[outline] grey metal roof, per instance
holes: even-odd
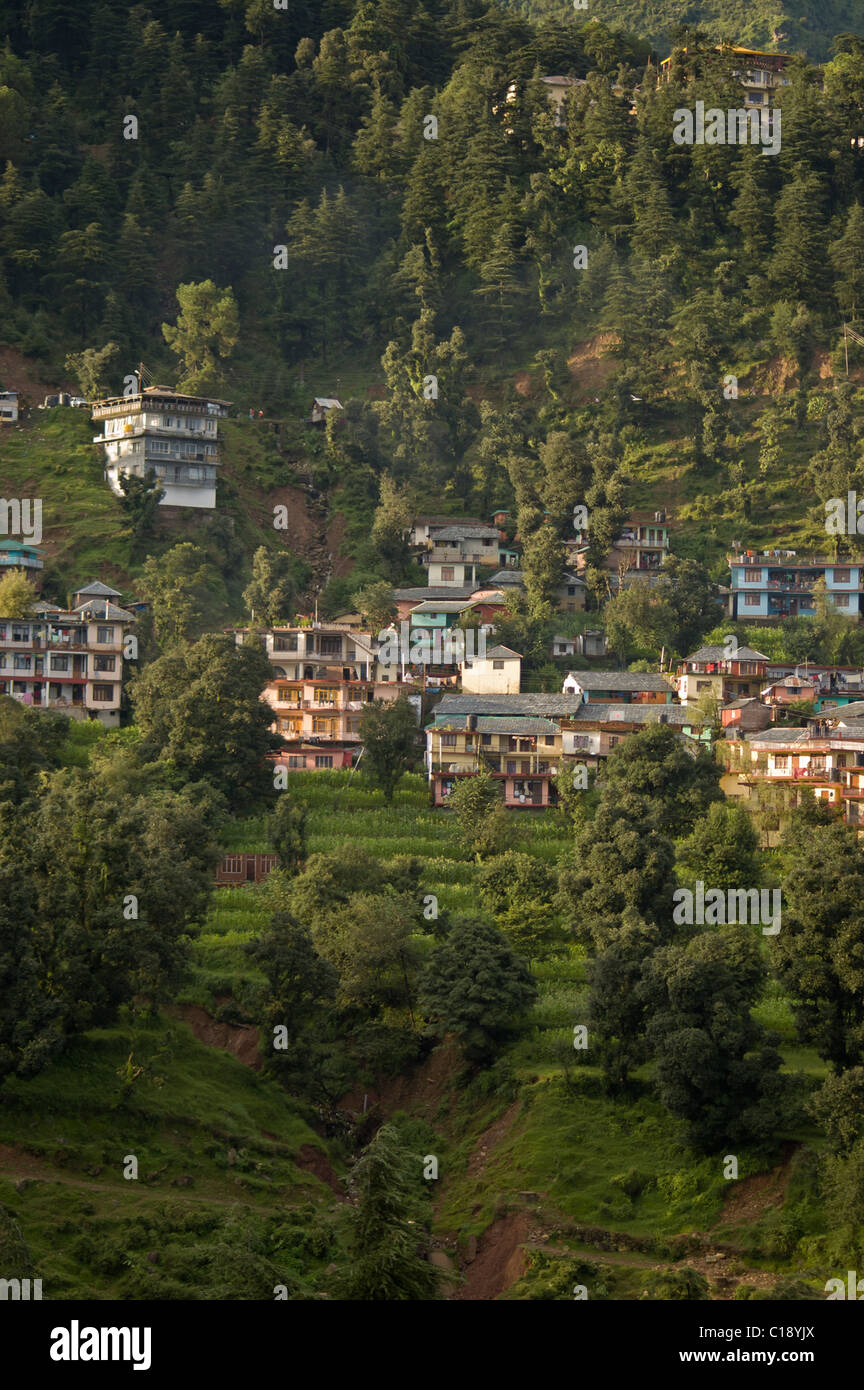
[[[864,701],[854,701],[842,706],[825,706],[816,714],[810,717],[811,721],[829,719],[844,720],[854,720],[860,717],[864,717]]]
[[[443,696],[434,709],[434,715],[495,715],[552,716],[575,713],[583,703],[580,695],[553,693],[532,693],[500,694],[450,694]]]
[[[524,583],[522,571],[514,568],[510,569],[506,568],[500,570],[490,578],[488,584],[504,584],[521,585]]]
[[[104,584],[100,581],[95,581],[79,589],[75,590],[76,595],[82,595],[105,598],[112,598],[120,596],[120,592]]]
[[[440,541],[451,540],[476,539],[488,538],[497,540],[499,536],[497,529],[486,525],[467,525],[455,524],[436,531],[432,538],[434,545]]]
[[[603,690],[660,691],[672,693],[672,686],[659,674],[632,672],[626,671],[569,671],[566,679],[572,679],[584,690]]]
[[[514,651],[501,644],[499,644],[486,651],[486,659],[494,658],[498,659],[515,658],[521,660],[521,654]]]
[[[770,729],[759,732],[747,733],[746,742],[766,742],[774,744],[819,742],[820,736],[809,729],[789,728],[787,729]]]
[[[676,705],[608,704],[589,702],[581,705],[575,716],[579,721],[591,721],[612,722],[618,720],[625,722],[656,723],[663,722],[680,726],[704,724],[708,722],[703,715],[685,706]]]
[[[498,733],[520,735],[552,734],[560,733],[560,726],[551,720],[539,717],[509,716],[478,716],[476,727],[479,733]],[[435,730],[450,728],[464,730],[464,718],[453,717],[441,719],[440,715],[430,727]]]
[[[468,598],[475,592],[477,585],[464,585],[434,586],[394,589],[394,598],[398,600],[413,600],[419,602],[426,600]]]
[[[736,709],[743,708],[751,704],[762,704],[756,695],[751,697],[743,697],[723,705],[723,709]]]
[[[701,663],[743,659],[744,660],[755,660],[768,662],[770,658],[752,648],[745,646],[738,646],[733,654],[727,653],[725,647],[714,645],[705,645],[684,659],[686,663],[697,662]]]
[[[453,600],[431,599],[421,602],[412,609],[412,613],[460,612],[472,606],[470,600],[466,599]]]
[[[73,610],[75,614],[88,615],[97,618],[134,621],[135,615],[124,609],[120,608],[104,599],[97,599],[81,605]]]

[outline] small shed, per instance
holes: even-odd
[[[336,410],[341,411],[343,408],[340,401],[335,398],[320,398],[316,397],[313,401],[310,423],[319,424],[325,423],[327,418],[331,411]]]

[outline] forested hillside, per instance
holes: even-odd
[[[698,4],[468,0],[154,0],[148,5],[0,0],[0,389],[22,388],[23,417],[0,431],[0,493],[44,500],[42,595],[61,604],[97,575],[138,615],[119,607],[116,668],[95,599],[80,605],[118,692],[115,722],[75,719],[19,698],[13,671],[67,671],[30,620],[35,592],[15,571],[2,577],[10,697],[0,697],[0,1278],[44,1277],[51,1300],[813,1300],[864,1258],[864,865],[856,822],[836,815],[864,794],[858,762],[819,800],[816,759],[770,785],[721,756],[721,702],[708,681],[684,734],[666,679],[680,657],[726,638],[718,601],[730,547],[826,548],[824,501],[864,487],[864,28],[849,0]],[[590,657],[551,657],[553,634],[604,624],[616,673],[591,670],[613,733],[588,770],[582,728],[532,714],[457,715],[437,732],[441,801],[414,709],[430,714],[428,684],[367,677],[362,636],[394,618],[394,589],[428,580],[408,537],[419,512],[486,519],[503,510],[498,536],[525,579],[490,622],[503,659],[523,661],[510,697],[561,701],[562,673]],[[119,395],[138,365],[144,381],[232,403],[220,426],[216,508],[160,507],[152,477],[113,495],[88,410],[37,408],[44,388]],[[737,61],[719,38],[794,50],[775,147],[675,142],[676,109],[742,106]],[[747,633],[739,690],[767,681],[768,659],[862,666],[864,632],[815,586],[814,612]],[[641,508],[672,513],[672,549],[650,583],[616,587],[606,560],[627,516]],[[585,611],[560,612],[567,540],[579,505],[588,508]],[[618,737],[646,693],[669,703],[640,732]],[[735,915],[737,895],[783,901],[783,918]],[[548,801],[506,800],[507,781],[544,777]],[[805,700],[781,708],[780,734],[804,738]],[[316,649],[309,613],[348,622]],[[344,691],[350,716],[344,740],[329,722]],[[310,419],[313,397],[339,398],[323,423]],[[284,644],[265,650],[259,630],[285,627]],[[861,547],[840,534],[828,542],[841,556]],[[570,80],[558,112],[549,77]],[[706,918],[705,883],[726,912]]]
[[[775,158],[752,148],[674,144],[672,111],[697,99],[726,108],[740,101],[731,61],[696,46],[658,89],[648,43],[575,13],[540,23],[480,2],[374,5],[154,5],[120,13],[94,5],[1,9],[0,234],[3,339],[51,380],[72,372],[85,394],[117,389],[140,358],[153,379],[223,393],[237,405],[300,421],[313,394],[337,392],[347,400],[345,429],[329,434],[322,464],[327,504],[349,516],[348,554],[394,583],[403,575],[361,552],[383,473],[411,484],[415,502],[487,515],[491,505],[543,507],[563,526],[561,497],[583,493],[598,518],[620,505],[671,504],[683,517],[682,546],[709,557],[720,579],[729,542],[818,539],[822,498],[841,494],[858,478],[858,403],[825,398],[832,374],[845,372],[840,321],[857,322],[864,285],[863,149],[864,43],[846,36],[823,71],[801,63],[782,92],[783,146]],[[542,75],[562,72],[586,79],[568,98],[565,125],[556,127]]]

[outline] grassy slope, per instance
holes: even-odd
[[[582,957],[577,949],[534,967],[541,989],[528,1032],[508,1051],[517,1089],[487,1092],[451,1079],[433,1113],[434,1149],[443,1163],[437,1229],[441,1237],[479,1235],[525,1191],[539,1194],[554,1223],[597,1225],[667,1247],[672,1238],[686,1232],[708,1232],[721,1215],[731,1185],[722,1178],[721,1155],[699,1158],[682,1143],[678,1126],[646,1090],[625,1101],[610,1100],[599,1091],[597,1068],[583,1064],[565,1073],[560,1054],[571,1045],[573,1023],[584,1017],[585,997]],[[382,858],[402,852],[419,855],[427,864],[421,887],[452,911],[476,909],[475,865],[465,859],[454,819],[430,810],[421,778],[407,779],[390,809],[357,776],[349,786],[344,773],[298,775],[291,786],[309,803],[310,850],[325,852],[350,840]],[[195,978],[185,997],[213,1007],[233,971],[248,981],[240,944],[255,933],[258,893],[246,888],[219,894],[207,924],[213,935],[199,940]],[[724,1228],[721,1238],[739,1244],[747,1263],[784,1269],[778,1213],[767,1207],[758,1220]],[[797,1045],[787,1002],[773,990],[757,1010],[761,1021],[780,1032],[787,1069],[804,1071],[816,1081],[826,1069],[812,1051]],[[523,816],[513,812],[514,833],[525,836],[524,848],[550,863],[567,848],[567,833],[554,815]],[[518,1116],[479,1173],[471,1160],[488,1131],[516,1099]],[[235,825],[230,847],[249,850],[263,846],[261,823]],[[771,1166],[775,1155],[738,1152],[742,1179]],[[612,1280],[619,1297],[640,1288],[639,1260]],[[646,1186],[634,1201],[627,1197],[616,1180],[636,1170]],[[422,1085],[418,1085],[416,1109],[409,1102],[407,1113],[431,1119]],[[815,1135],[808,1131],[784,1137],[795,1142],[813,1141]],[[568,1245],[578,1251],[581,1242],[571,1237]]]
[[[296,1243],[279,1250],[278,1232],[297,1220],[309,1230],[326,1232],[333,1199],[328,1189],[293,1161],[303,1145],[322,1145],[281,1090],[230,1056],[195,1042],[187,1025],[163,1020],[135,1021],[125,1016],[115,1028],[95,1030],[74,1041],[64,1056],[32,1081],[8,1083],[0,1111],[0,1205],[18,1222],[46,1298],[271,1297],[274,1284],[299,1278],[311,1292],[320,1262]],[[139,1159],[138,1180],[123,1179],[124,1161],[130,1153]],[[129,1058],[143,1070],[129,1086],[124,1079]],[[235,1261],[226,1252],[245,1243],[249,1261],[238,1248]]]
[[[199,1044],[182,1022],[122,1020],[115,1028],[90,1032],[34,1081],[12,1083],[0,1111],[0,1203],[15,1215],[50,1297],[271,1297],[275,1283],[285,1281],[299,1298],[333,1290],[330,1260],[343,1271],[346,1259],[334,1197],[292,1160],[302,1144],[320,1144],[284,1093],[231,1056]],[[744,1222],[711,1232],[733,1185],[722,1180],[721,1154],[700,1159],[683,1145],[678,1126],[640,1084],[627,1101],[604,1097],[591,1064],[561,1065],[584,1009],[583,964],[578,949],[535,967],[541,991],[529,1028],[508,1053],[509,1082],[494,1073],[469,1083],[452,1068],[430,1102],[422,1067],[404,1105],[442,1165],[435,1228],[444,1242],[478,1236],[535,1193],[532,1220],[555,1235],[553,1255],[532,1257],[530,1271],[508,1296],[533,1297],[560,1277],[565,1284],[580,1261],[597,1259],[573,1225],[586,1224],[640,1240],[655,1260],[672,1258],[674,1238],[691,1231],[736,1244],[745,1269],[791,1269],[783,1213],[768,1206]],[[297,773],[291,787],[308,803],[310,850],[323,852],[350,841],[382,857],[408,852],[425,860],[421,889],[452,910],[476,908],[475,866],[465,858],[455,820],[429,808],[422,778],[407,778],[390,809],[357,775]],[[252,886],[215,892],[205,928],[195,943],[193,970],[181,998],[215,1013],[228,992],[242,1000],[253,977],[242,949],[267,920],[259,892]],[[567,833],[554,815],[512,815],[525,849],[550,863],[567,847]],[[825,1070],[813,1053],[796,1045],[786,1002],[775,993],[760,1005],[760,1018],[781,1032],[786,1065],[820,1078]],[[628,1253],[583,1275],[617,1297],[639,1296],[648,1257]],[[262,825],[252,820],[233,827],[231,848],[262,848]],[[738,1154],[741,1178],[771,1167],[781,1150]],[[242,1277],[230,1252],[242,1227],[251,1233]],[[139,1182],[122,1179],[122,1159],[131,1152],[140,1158]],[[798,1234],[821,1236],[824,1220],[816,1205]],[[121,1075],[129,1056],[144,1073],[127,1088]],[[628,1198],[618,1180],[635,1173],[642,1193]],[[815,1136],[803,1131],[785,1138],[810,1143]],[[171,1186],[185,1174],[195,1187]]]
[[[86,411],[63,408],[36,411],[18,427],[0,428],[0,496],[43,499],[43,544],[66,589],[98,576],[120,588],[134,590],[134,578],[145,556],[134,552],[120,503],[104,481],[102,451],[91,443],[95,429]],[[273,526],[273,498],[287,485],[297,484],[296,470],[315,441],[299,424],[289,424],[280,454],[275,436],[265,425],[241,419],[224,422],[219,504],[215,518],[230,517],[235,536],[249,558],[260,544],[282,544]],[[200,541],[215,516],[191,511],[162,524],[149,550],[156,555],[181,540]],[[240,616],[239,595],[244,575],[226,576],[229,599]]]

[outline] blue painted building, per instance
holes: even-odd
[[[759,553],[751,551],[729,556],[731,582],[727,602],[727,615],[734,620],[756,623],[778,622],[787,617],[816,616],[814,590],[821,579],[825,580],[828,594],[837,611],[857,620],[861,613],[863,559],[859,557],[838,561],[826,556],[798,557],[795,552],[777,551]]]

